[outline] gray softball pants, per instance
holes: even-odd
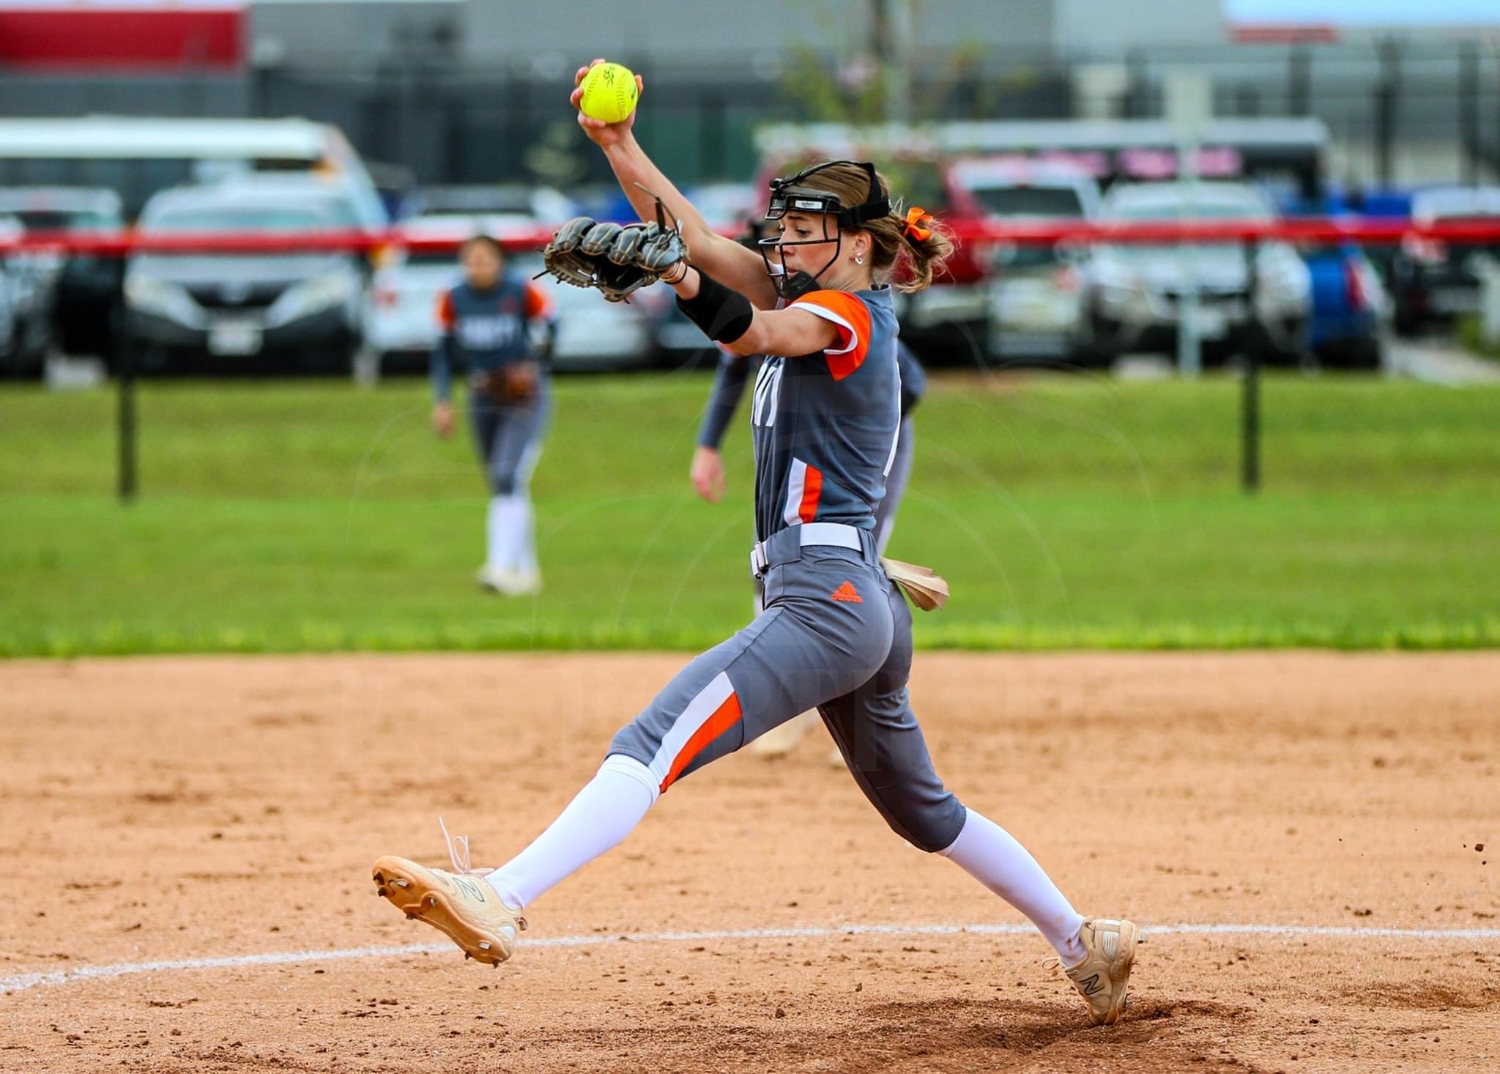
[[[910,707],[907,686],[912,657],[911,615],[903,597],[880,569],[872,535],[861,534],[861,550],[819,545],[798,546],[798,526],[785,529],[767,542],[770,565],[764,574],[766,609],[731,638],[691,661],[613,741],[608,754],[628,756],[649,767],[661,793],[681,778],[734,751],[801,712],[816,706],[860,788],[896,833],[929,853],[947,849],[964,825],[965,809],[936,775],[923,736]]]
[[[492,496],[527,495],[529,482],[539,456],[551,409],[549,385],[544,382],[534,398],[524,405],[500,404],[476,391],[470,395],[470,418],[476,448]]]

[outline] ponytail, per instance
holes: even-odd
[[[900,250],[897,261],[906,260],[906,271],[900,274],[906,279],[896,286],[904,293],[913,293],[931,286],[935,274],[945,271],[947,261],[955,249],[949,230],[918,206],[907,211],[903,220],[899,211],[893,213],[893,220],[901,227]]]

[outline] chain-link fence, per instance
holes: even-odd
[[[919,119],[1013,119],[1147,117],[1162,115],[1165,76],[1179,69],[1211,72],[1216,114],[1223,116],[1317,116],[1332,132],[1330,176],[1353,186],[1500,181],[1500,46],[1483,40],[1425,43],[1393,38],[1335,45],[1291,44],[1138,50],[1102,63],[1093,57],[1054,58],[956,50],[951,55],[921,57],[913,82],[913,107]],[[415,182],[526,180],[566,186],[606,179],[603,162],[576,137],[565,103],[571,72],[555,64],[519,69],[480,67],[428,52],[355,66],[347,58],[259,68],[231,75],[185,73],[177,76],[59,76],[0,72],[0,110],[11,116],[53,116],[95,113],[207,116],[297,115],[338,124],[368,159],[402,167]],[[642,100],[639,131],[643,141],[668,172],[683,183],[746,178],[754,169],[750,131],[766,120],[869,119],[871,67],[865,62],[791,50],[776,64],[720,70],[634,59],[652,89]]]

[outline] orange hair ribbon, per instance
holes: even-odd
[[[925,241],[931,237],[930,229],[920,226],[921,222],[933,220],[922,207],[912,207],[907,214],[904,227],[904,235],[919,242]]]

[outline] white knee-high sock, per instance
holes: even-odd
[[[970,808],[964,826],[952,845],[940,852],[1026,916],[1043,934],[1056,950],[1063,965],[1072,966],[1082,960],[1086,953],[1078,937],[1084,921],[1028,851],[1006,831]]]
[[[526,495],[522,494],[513,497],[516,502],[515,512],[510,524],[515,528],[512,536],[516,550],[516,569],[528,573],[536,572],[538,567],[535,549],[534,524],[534,514],[531,502]]]
[[[529,502],[523,495],[492,496],[489,506],[487,531],[488,537],[488,563],[493,568],[506,571],[525,569],[523,559],[527,535],[530,527],[531,511]]]
[[[631,758],[612,754],[553,823],[515,858],[485,878],[509,907],[521,909],[579,868],[619,844],[638,824],[658,797],[657,783],[646,766]]]
[[[506,541],[505,537],[506,521],[505,497],[491,496],[488,506],[486,530],[487,543],[486,548],[486,562],[489,567],[496,569],[507,569],[504,558]]]

